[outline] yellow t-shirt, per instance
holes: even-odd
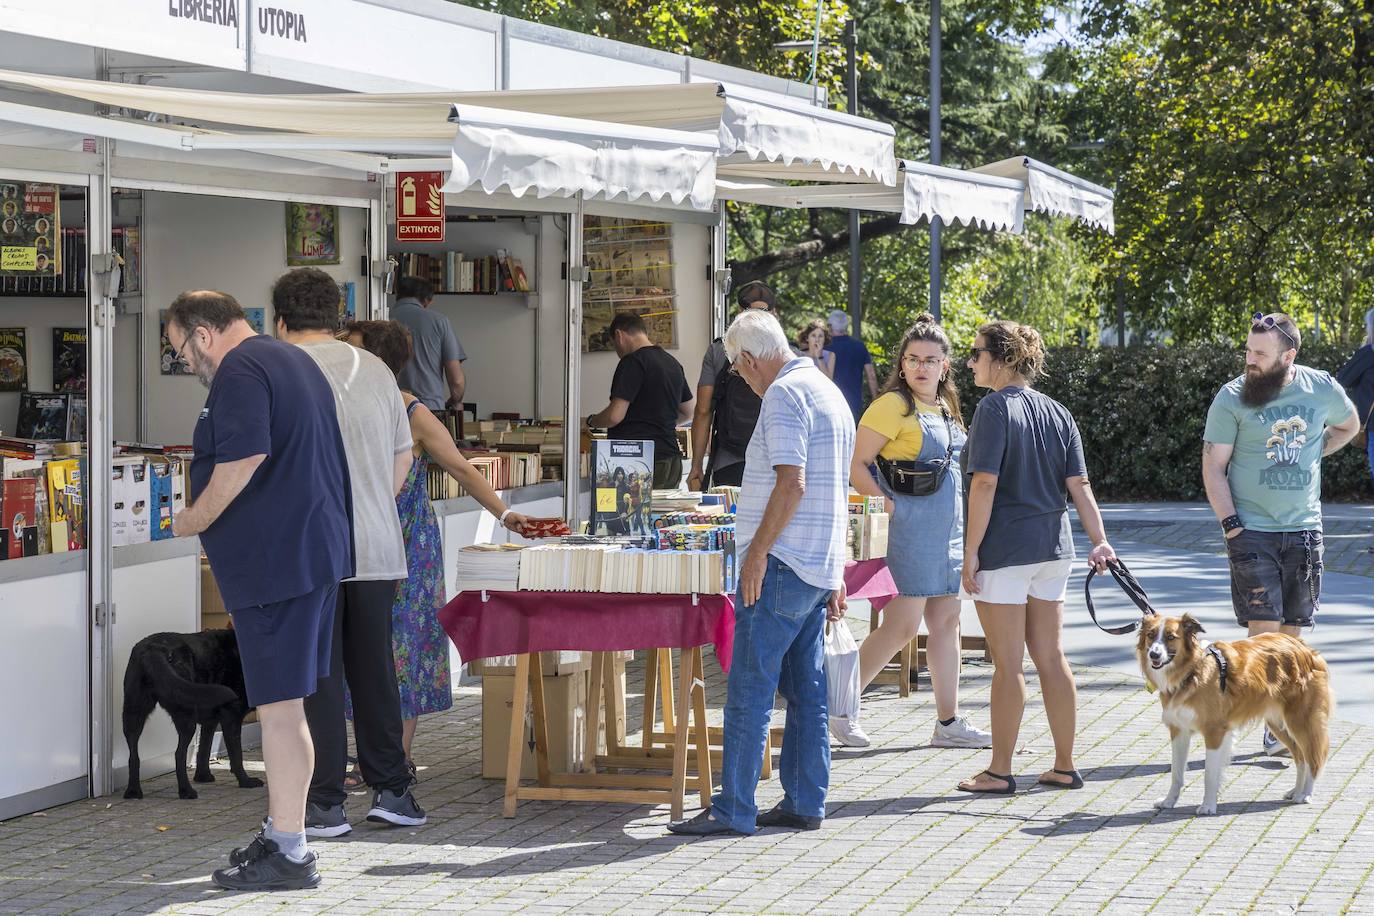
[[[861,418],[860,425],[876,432],[889,440],[878,453],[885,459],[903,461],[915,460],[921,451],[923,440],[923,432],[918,413],[907,415],[907,405],[905,399],[896,392],[888,392],[872,402]],[[940,416],[940,409],[923,403],[918,400],[916,404],[918,412]]]

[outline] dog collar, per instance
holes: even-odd
[[[1228,671],[1228,664],[1224,655],[1216,645],[1211,645],[1206,648],[1207,653],[1213,657],[1217,664],[1219,669],[1219,683],[1220,691],[1224,693],[1226,690]]]

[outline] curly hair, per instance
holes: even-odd
[[[339,327],[340,290],[336,281],[328,274],[317,268],[307,267],[290,270],[277,279],[272,288],[272,303],[275,317],[283,322],[287,330],[293,332],[326,330],[332,333]]]
[[[414,355],[411,333],[408,328],[395,320],[365,320],[351,322],[346,325],[342,333],[346,336],[358,335],[362,343],[362,348],[378,357],[397,376]]]
[[[950,357],[951,343],[945,331],[930,312],[922,312],[916,316],[915,322],[905,333],[894,353],[892,363],[893,367],[879,394],[898,393],[906,403],[906,415],[910,416],[917,411],[916,401],[910,387],[902,376],[902,360],[910,343],[921,341],[933,343],[940,347],[945,357]],[[938,393],[954,420],[961,428],[964,424],[958,390],[951,372],[945,371],[938,386]]]
[[[993,359],[1007,367],[1028,382],[1033,382],[1044,375],[1046,364],[1046,353],[1041,335],[1032,327],[1007,320],[1000,320],[983,325],[978,331]]]
[[[832,343],[833,335],[826,320],[818,318],[811,321],[799,331],[796,339],[800,350],[804,353],[809,348],[808,339],[813,331],[820,330],[824,332],[824,346],[828,347]]]

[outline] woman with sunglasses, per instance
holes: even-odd
[[[966,440],[957,389],[950,374],[950,339],[929,313],[922,313],[906,333],[896,352],[890,377],[859,423],[850,474],[852,487],[865,495],[884,497],[891,515],[887,564],[900,594],[883,608],[881,624],[866,637],[859,654],[861,687],[866,687],[901,648],[914,639],[924,616],[929,634],[926,650],[936,702],[933,746],[977,748],[990,747],[991,734],[976,728],[958,713],[960,606],[957,596],[962,560],[963,515],[962,488],[956,459]],[[869,743],[857,721],[832,716],[829,727],[836,740],[848,746],[865,746]],[[909,467],[935,475],[917,496],[917,485],[905,486],[900,472]],[[877,479],[869,469],[877,460],[880,472]]]
[[[1074,790],[1084,785],[1072,759],[1076,718],[1076,685],[1061,642],[1063,600],[1075,553],[1064,495],[1068,492],[1093,544],[1089,562],[1101,571],[1114,557],[1089,483],[1079,432],[1073,417],[1062,405],[1030,387],[1044,372],[1045,354],[1040,335],[1031,327],[999,320],[981,327],[968,360],[976,385],[989,390],[977,407],[963,457],[966,472],[971,473],[960,597],[973,598],[995,666],[991,695],[992,758],[988,768],[958,785],[965,792],[1011,795],[1017,789],[1011,766],[1025,704],[1024,655],[1027,649],[1036,668],[1055,749],[1054,766],[1039,777],[1040,785]]]

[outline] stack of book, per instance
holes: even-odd
[[[521,576],[522,556],[525,551],[517,545],[502,545],[480,544],[466,547],[459,551],[456,566],[456,580],[460,591],[516,591]]]
[[[603,578],[608,568],[606,556],[622,551],[619,546],[607,544],[573,545],[557,544],[526,548],[521,563],[519,589],[533,591],[564,591],[597,592],[603,591]]]
[[[847,558],[853,560],[865,560],[885,557],[887,553],[889,517],[884,508],[884,498],[851,493],[849,497],[849,514],[846,547]]]
[[[440,293],[492,294],[499,292],[528,292],[530,287],[521,262],[499,249],[496,256],[483,256],[468,260],[461,251],[451,251],[428,254],[410,252],[398,255],[403,273],[428,279]]]
[[[733,526],[735,519],[734,514],[721,511],[719,506],[712,507],[702,506],[698,512],[676,512],[668,513],[655,517],[654,524],[656,528],[662,528],[679,525],[728,525]],[[717,511],[708,511],[713,509]]]
[[[727,590],[726,556],[719,550],[649,550],[612,543],[546,545],[524,549],[520,565],[520,590],[658,594],[718,594]]]
[[[680,490],[661,490],[657,489],[652,492],[651,501],[655,511],[665,513],[695,510],[700,501],[700,493]]]

